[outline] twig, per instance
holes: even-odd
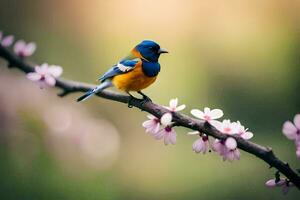
[[[263,160],[271,167],[275,168],[284,175],[300,190],[300,177],[287,163],[282,161],[276,157],[271,148],[265,147],[245,140],[239,137],[231,136],[235,138],[237,142],[238,148],[258,157]],[[173,113],[173,121],[175,122],[176,126],[180,126],[199,131],[215,138],[222,139],[226,139],[227,136],[218,131],[216,128],[205,122],[201,120],[197,120],[188,116],[175,112],[177,113]],[[56,80],[56,87],[61,89],[63,91],[57,95],[63,97],[69,94],[77,92],[85,92],[95,87],[95,85],[88,84],[60,78]],[[9,66],[17,68],[25,73],[34,71],[34,66],[26,62],[25,60],[18,57],[7,49],[0,45],[0,56],[7,61]],[[149,113],[159,118],[165,113],[169,111],[163,107],[152,102],[142,103],[138,99],[134,99],[130,102],[133,106]],[[97,96],[107,99],[127,104],[129,100],[129,96],[106,90],[98,93]]]

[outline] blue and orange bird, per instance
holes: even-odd
[[[120,90],[125,92],[130,95],[131,98],[135,98],[129,93],[132,91],[137,92],[143,96],[143,103],[152,100],[141,91],[149,86],[154,83],[160,70],[160,65],[157,61],[162,53],[167,53],[169,52],[162,48],[156,42],[149,40],[144,40],[133,49],[127,57],[123,58],[120,62],[113,66],[102,76],[98,80],[102,83],[91,90],[87,92],[82,96],[77,99],[77,101],[82,101],[87,99],[93,95],[105,89],[113,86]],[[128,105],[130,106],[130,100]]]

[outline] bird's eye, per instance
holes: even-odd
[[[152,51],[157,51],[157,48],[152,46],[148,48]]]

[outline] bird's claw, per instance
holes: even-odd
[[[141,105],[144,106],[144,104],[148,102],[152,102],[152,100],[146,95],[140,92],[139,92],[142,96],[143,97],[142,99],[136,98],[130,94],[129,95],[130,97],[128,101],[128,107],[131,108],[133,107],[133,101],[136,101],[134,100],[140,101]]]
[[[152,99],[145,95],[144,97],[143,95],[143,101],[152,102]]]
[[[143,99],[141,99],[141,104],[143,107],[145,103],[146,104],[148,102],[152,102],[152,101],[148,96],[144,95],[143,94]]]
[[[129,97],[128,104],[128,108],[132,108],[134,105],[133,106],[133,101],[138,101],[142,100],[134,97],[135,96],[130,95]]]
[[[135,98],[132,96],[130,96],[128,102],[128,108],[132,108],[133,106],[132,102]]]
[[[142,94],[143,100],[142,98],[142,103],[151,102],[153,101],[146,95],[140,91],[138,92],[141,96]]]

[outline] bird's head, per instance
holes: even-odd
[[[153,62],[157,62],[159,57],[162,53],[168,53],[168,51],[160,47],[156,42],[149,40],[144,40],[133,49],[133,53],[137,55],[137,56],[146,60],[146,61]]]

